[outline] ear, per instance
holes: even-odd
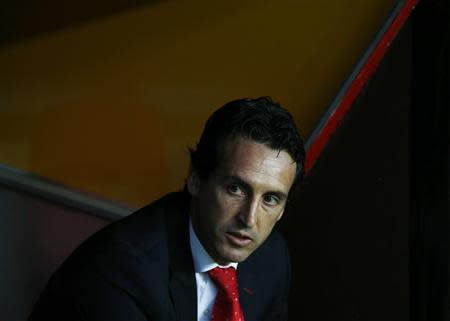
[[[200,187],[200,180],[197,171],[192,167],[194,166],[190,165],[189,168],[186,185],[187,185],[187,188],[191,196],[195,196],[198,194]]]

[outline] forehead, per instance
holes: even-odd
[[[219,156],[219,163],[217,169],[218,175],[229,176],[234,176],[255,187],[259,187],[267,189],[276,189],[287,193],[289,190],[294,180],[296,169],[296,164],[288,153],[284,150],[280,151],[271,148],[264,144],[243,138],[236,138],[225,141],[222,146],[222,150]]]

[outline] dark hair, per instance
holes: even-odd
[[[209,174],[213,171],[218,163],[221,149],[226,140],[237,138],[243,138],[264,144],[273,149],[280,151],[285,150],[292,158],[296,163],[296,175],[293,186],[302,178],[304,171],[304,164],[305,154],[303,142],[299,135],[293,119],[289,112],[287,111],[269,97],[261,97],[254,99],[240,99],[229,102],[219,109],[214,112],[207,121],[202,134],[195,150],[190,149],[191,161],[191,165],[197,172],[201,178],[207,178]]]

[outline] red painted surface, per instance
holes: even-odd
[[[348,111],[359,94],[376,69],[379,63],[387,51],[391,43],[402,27],[419,0],[408,0],[401,9],[398,14],[376,46],[364,66],[349,87],[347,91],[333,113],[327,121],[319,134],[311,144],[306,156],[305,165],[305,173],[307,174],[318,158],[332,135],[339,126],[342,119]]]

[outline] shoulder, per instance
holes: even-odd
[[[181,201],[179,193],[172,193],[152,203],[122,219],[112,223],[92,236],[77,248],[63,264],[55,275],[64,280],[73,280],[82,279],[83,270],[97,275],[108,282],[120,288],[140,288],[143,281],[143,275],[150,282],[162,283],[169,278],[169,251],[167,221],[171,214],[169,212],[174,204]]]
[[[245,261],[240,263],[238,267],[238,271],[239,283],[243,290],[242,295],[249,316],[251,320],[286,320],[287,304],[291,278],[291,271],[289,254],[286,242],[282,236],[278,231],[274,230],[262,245],[249,256]]]
[[[244,262],[240,263],[239,267],[243,272],[243,274],[250,274],[260,281],[265,283],[269,292],[276,296],[279,293],[287,291],[290,285],[291,277],[291,269],[289,252],[286,241],[278,231],[274,230],[262,245],[249,256]]]
[[[75,251],[73,255],[88,255],[93,252],[96,253],[117,248],[126,248],[132,254],[138,256],[144,256],[165,242],[166,236],[166,223],[168,207],[171,203],[176,202],[178,197],[177,193],[171,193],[157,200],[129,215],[112,223],[93,235],[88,239]]]
[[[248,259],[249,263],[256,265],[261,265],[268,269],[272,271],[284,270],[286,266],[290,266],[289,253],[288,247],[286,241],[280,232],[274,229],[266,240]]]
[[[182,217],[177,220],[169,219],[172,217],[183,216],[182,199],[179,194],[170,194],[123,219],[113,223],[95,234],[77,248],[53,275],[35,306],[34,311],[30,320],[56,320],[67,319],[68,316],[77,317],[84,320],[121,320],[125,319],[144,320],[145,313],[158,319],[171,312],[168,286],[169,280],[169,250],[171,246],[168,235],[172,233],[168,221],[183,222]]]

